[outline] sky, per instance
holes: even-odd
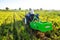
[[[58,10],[60,10],[60,0],[0,0],[0,9],[5,9],[5,7],[9,7],[11,9],[18,9],[19,8],[26,9],[30,8],[35,9],[40,9],[40,8],[49,10],[53,9]]]

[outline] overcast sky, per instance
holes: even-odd
[[[11,9],[16,9],[14,8],[18,9],[19,8],[26,9],[30,8],[35,9],[43,8],[44,9],[51,9],[60,10],[60,0],[0,0],[0,9],[4,9],[5,7],[9,7]]]

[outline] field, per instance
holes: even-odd
[[[25,18],[25,14],[29,11],[23,10],[15,11],[17,10],[13,11],[15,10],[12,11],[6,10],[1,11],[3,10],[0,10],[0,40],[40,40],[40,37],[39,39],[32,34],[28,32],[30,31],[29,28],[26,27],[26,24],[25,26],[23,19]],[[52,40],[60,40],[60,11],[48,10],[35,10],[35,14],[38,13],[40,15],[39,18],[42,22],[49,21],[47,22],[52,22],[53,26],[53,30],[46,33],[51,36],[47,39]],[[26,31],[26,28],[28,29]],[[28,27],[29,27],[29,26],[28,25]]]

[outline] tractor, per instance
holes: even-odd
[[[41,38],[44,37],[46,32],[50,31],[54,29],[52,28],[53,25],[52,25],[52,22],[43,22],[39,20],[39,17],[38,18],[36,17],[37,14],[33,14],[33,16],[30,16],[31,20],[30,19],[29,20],[26,18],[26,20],[25,20],[26,22],[25,23],[30,27],[31,30],[32,30],[32,32],[34,32],[34,33],[37,37],[41,37]],[[39,15],[39,14],[38,14]],[[27,21],[26,20],[27,20]]]

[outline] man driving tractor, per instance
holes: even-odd
[[[25,24],[29,24],[34,18],[35,17],[36,17],[35,20],[39,19],[38,15],[39,16],[37,13],[35,16],[34,11],[35,10],[29,9],[29,11],[27,15],[25,17]]]
[[[39,21],[39,14],[34,14],[34,10],[31,9],[29,11],[28,14],[25,15],[25,24],[27,24],[31,29],[33,29],[32,31],[35,30],[34,32],[36,34],[36,36],[42,38],[43,40],[48,38],[45,36],[45,33],[48,31],[52,30],[52,23],[49,22],[42,22],[42,21],[41,22]],[[43,39],[43,38],[45,38]]]

